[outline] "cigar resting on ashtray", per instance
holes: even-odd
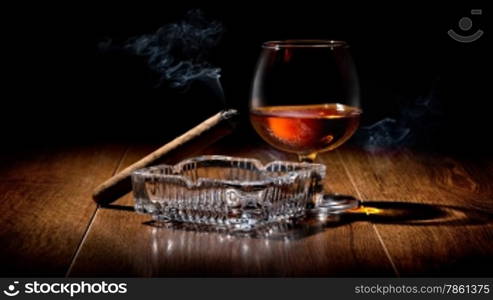
[[[131,191],[131,173],[138,169],[162,163],[172,158],[179,157],[183,159],[200,151],[232,132],[234,128],[234,118],[239,114],[235,109],[229,109],[218,113],[176,138],[131,165],[107,180],[96,188],[93,193],[93,199],[98,203],[104,205],[112,202]]]

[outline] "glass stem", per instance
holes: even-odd
[[[313,163],[315,160],[317,156],[317,154],[315,151],[314,153],[306,154],[299,154],[298,157],[299,161],[302,162]]]

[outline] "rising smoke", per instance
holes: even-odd
[[[100,43],[100,49],[104,50],[113,49],[122,49],[138,56],[144,57],[152,70],[159,74],[160,78],[159,85],[166,83],[172,87],[181,88],[185,88],[193,81],[197,79],[203,79],[217,81],[220,75],[220,68],[213,66],[208,60],[212,51],[218,44],[224,31],[221,23],[217,21],[206,18],[203,12],[196,9],[187,12],[182,20],[175,23],[165,25],[158,29],[155,33],[138,36],[131,38],[122,46],[114,45],[111,41],[107,41]]]
[[[432,148],[437,144],[440,134],[443,133],[444,115],[439,90],[436,84],[428,94],[417,98],[402,105],[398,113],[395,117],[388,117],[378,121],[368,126],[361,127],[358,131],[355,137],[356,143],[371,151],[404,147],[415,147]]]

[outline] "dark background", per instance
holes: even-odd
[[[121,42],[130,37],[153,32],[162,25],[179,20],[188,9],[199,8],[208,16],[223,23],[225,32],[221,42],[211,55],[210,61],[222,69],[222,80],[228,106],[236,107],[245,113],[249,97],[251,82],[261,43],[268,40],[293,39],[345,39],[351,46],[360,78],[365,126],[389,116],[413,130],[413,138],[408,145],[431,150],[483,153],[490,151],[491,121],[490,69],[486,54],[490,54],[489,31],[485,24],[490,11],[480,5],[465,4],[453,6],[449,4],[433,7],[428,4],[358,4],[336,5],[332,2],[245,1],[226,4],[214,3],[206,4],[168,1],[157,4],[137,2],[132,4],[81,4],[17,7],[5,12],[10,15],[4,45],[8,53],[3,57],[8,77],[2,100],[2,125],[6,145],[29,145],[38,143],[125,139],[130,140],[154,139],[166,141],[223,107],[216,97],[204,85],[193,83],[187,91],[172,89],[164,85],[156,88],[157,78],[141,59],[117,52],[100,52],[98,44],[109,39]],[[462,44],[451,39],[446,33],[450,29],[463,34],[458,26],[459,18],[469,16],[473,21],[471,32],[481,29],[486,32],[477,42]],[[483,16],[470,16],[471,8],[483,8]],[[244,122],[242,129],[249,133],[248,123]],[[428,98],[426,107],[418,104]]]

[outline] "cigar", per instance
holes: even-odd
[[[182,160],[204,149],[217,141],[221,138],[229,134],[233,131],[236,117],[239,113],[233,109],[229,109],[220,112],[209,118],[188,131],[159,148],[123,170],[99,185],[93,192],[93,198],[98,204],[107,205],[131,191],[131,173],[136,170],[146,167],[179,159]]]

